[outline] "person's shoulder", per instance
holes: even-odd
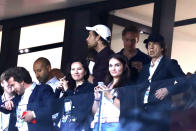
[[[126,88],[131,86],[134,85],[135,82],[131,81],[132,80],[128,80],[124,82],[122,82],[124,83],[120,85],[119,88],[120,89]]]
[[[36,84],[36,87],[34,87],[38,90],[51,90],[52,92],[52,87],[50,85],[46,84]]]
[[[124,48],[123,48],[118,52],[115,54],[123,55]]]
[[[141,56],[143,56],[150,59],[150,57],[139,49],[137,47],[138,54]]]
[[[114,51],[109,47],[105,47],[101,53],[104,55],[110,55],[114,54]]]
[[[87,81],[85,81],[82,85],[83,89],[87,91],[87,92],[90,91],[90,92],[94,91],[94,89],[95,85]]]
[[[91,83],[87,81],[85,82],[84,83],[85,87],[90,88],[91,91],[91,89],[94,90],[94,88],[96,85]]]
[[[168,63],[169,64],[178,64],[178,61],[175,59],[171,59],[165,56],[163,56],[162,60]]]
[[[137,53],[138,51],[137,56],[138,57],[139,57],[143,59],[144,64],[146,64],[150,62],[151,60],[150,56],[146,54],[139,49],[137,47]]]
[[[138,53],[138,54],[143,55],[147,55],[138,48],[136,48],[136,49]]]
[[[83,84],[83,85],[88,86],[93,86],[95,85],[87,81],[86,80]]]
[[[47,84],[36,84],[36,88],[41,88],[42,87],[46,88],[51,87]]]

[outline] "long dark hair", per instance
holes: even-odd
[[[66,80],[68,80],[68,83],[69,89],[74,90],[76,87],[76,81],[72,78],[71,73],[71,65],[76,62],[78,62],[82,64],[82,66],[86,72],[86,74],[84,76],[84,81],[88,81],[87,80],[89,76],[89,71],[88,66],[86,60],[73,60],[68,66],[67,71]]]
[[[114,85],[114,88],[118,88],[128,83],[130,74],[130,71],[128,65],[128,61],[126,57],[122,55],[116,54],[112,54],[114,55],[111,55],[108,62],[113,58],[119,60],[123,66],[123,71],[118,82]],[[108,69],[105,82],[106,86],[107,85],[114,80],[113,79],[113,78],[110,73]]]

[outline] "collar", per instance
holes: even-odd
[[[151,59],[150,67],[154,67],[152,66],[159,64],[161,60],[163,57],[163,55],[162,55],[153,63]]]
[[[51,78],[47,83],[46,81],[46,84],[55,83],[57,82],[55,81],[60,81],[55,77]]]
[[[36,83],[34,81],[31,86],[29,88],[25,89],[25,92],[28,92],[33,91],[36,85]]]

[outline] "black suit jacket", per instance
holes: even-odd
[[[172,104],[171,97],[174,94],[176,94],[183,91],[187,89],[186,79],[185,75],[182,70],[178,64],[176,60],[168,59],[170,58],[163,57],[160,62],[153,75],[151,79],[151,84],[148,79],[148,78],[150,74],[149,71],[150,64],[144,66],[140,74],[139,78],[137,82],[138,99],[139,107],[140,107],[142,112],[140,114],[139,119],[143,126],[141,127],[141,131],[143,130],[150,131],[168,131],[169,129],[170,122],[171,104]],[[162,100],[157,99],[155,96],[156,91],[161,88],[167,88],[169,94]],[[144,99],[144,96],[146,91],[149,86],[150,86],[150,90],[148,99],[148,103],[146,104],[143,103]]]
[[[140,105],[144,106],[143,105],[144,95],[146,91],[149,86],[151,87],[148,99],[148,104],[146,104],[145,110],[148,111],[158,111],[170,110],[171,106],[171,95],[176,94],[185,90],[186,90],[186,80],[185,75],[182,70],[178,64],[176,60],[168,59],[170,58],[163,57],[160,62],[152,77],[151,82],[152,83],[149,83],[148,78],[150,74],[149,71],[150,64],[144,66],[140,74],[138,81],[137,80],[138,86],[138,98]],[[167,88],[169,92],[169,94],[167,97],[162,100],[158,100],[155,96],[155,92],[161,88]]]
[[[29,100],[27,106],[27,110],[30,110],[35,112],[37,124],[28,123],[28,127],[29,131],[51,131],[53,130],[52,119],[52,105],[55,99],[54,93],[53,92],[50,86],[46,85],[36,85],[36,86],[33,91],[29,98]],[[17,107],[20,100],[21,100],[21,96],[16,96],[13,101],[14,103],[14,108],[11,113],[10,118],[9,131],[17,131],[17,128],[15,127],[16,121],[16,107]],[[2,109],[1,111],[3,111]]]

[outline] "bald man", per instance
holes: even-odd
[[[48,81],[49,73],[51,70],[51,66],[50,62],[47,58],[41,57],[39,58],[35,61],[33,65],[33,69],[35,73],[37,80],[41,83],[46,83]]]
[[[34,62],[33,67],[33,69],[35,73],[36,77],[40,84],[45,84],[50,85],[51,89],[52,87],[53,92],[53,94],[58,86],[59,80],[55,77],[57,76],[53,76],[54,74],[58,74],[57,73],[56,69],[54,70],[51,69],[51,65],[50,61],[46,58],[42,57],[40,57]],[[58,116],[58,112],[57,114],[58,110],[55,107],[53,110],[52,120],[53,118],[53,125],[55,129],[54,129],[55,131],[58,130],[57,124],[58,118],[57,120]]]

